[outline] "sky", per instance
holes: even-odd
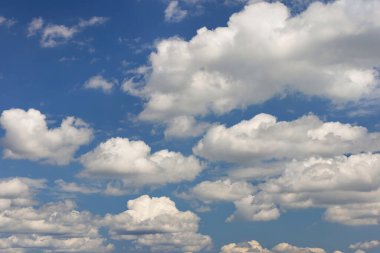
[[[285,0],[279,1],[249,0],[95,0],[36,1],[14,0],[0,2],[0,227],[0,253],[52,253],[59,252],[116,253],[139,252],[284,253],[374,253],[380,251],[380,71],[380,0]]]

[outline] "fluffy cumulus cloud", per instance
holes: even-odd
[[[77,34],[89,27],[103,24],[107,22],[108,18],[95,16],[85,20],[81,20],[75,25],[71,26],[51,24],[45,24],[44,20],[41,17],[35,18],[30,22],[28,26],[27,31],[28,36],[41,35],[40,43],[42,47],[49,48],[58,46],[66,43],[72,39]]]
[[[186,157],[179,153],[166,150],[161,150],[151,154],[151,150],[149,146],[142,141],[131,141],[126,138],[112,138],[102,143],[92,151],[85,154],[80,157],[80,161],[84,167],[84,171],[81,174],[82,176],[118,179],[121,179],[126,187],[138,187],[148,185],[161,185],[169,183],[175,183],[187,180],[192,180],[203,170],[203,165],[193,156]]]
[[[92,77],[84,83],[84,88],[89,89],[99,89],[103,91],[105,93],[109,93],[111,92],[114,85],[115,85],[115,81],[113,80],[108,80],[103,77],[104,76],[98,75],[96,75]]]
[[[75,203],[69,200],[60,202],[49,203],[38,207],[34,207],[37,203],[34,198],[38,190],[46,187],[43,180],[24,178],[0,179],[0,252],[17,252],[24,253],[34,250],[42,250],[45,252],[96,252],[103,253],[113,251],[113,246],[105,241],[98,232],[98,229],[101,219],[86,211],[77,211]]]
[[[270,3],[254,1],[245,7],[242,11],[231,16],[227,26],[209,30],[205,28],[199,29],[196,36],[188,41],[178,38],[166,39],[157,44],[156,51],[150,55],[151,72],[146,78],[146,85],[142,88],[129,89],[130,93],[140,95],[148,100],[145,109],[140,115],[140,119],[165,122],[179,116],[201,116],[209,113],[222,114],[237,108],[242,108],[265,101],[287,91],[295,91],[311,96],[319,96],[337,102],[356,101],[376,93],[378,81],[376,77],[377,73],[375,69],[378,65],[380,24],[379,12],[380,4],[378,0],[340,0],[329,4],[317,2],[310,5],[308,9],[300,15],[291,16],[286,6],[278,2]],[[322,20],[319,13],[324,13]],[[332,27],[340,27],[339,31]]]
[[[49,129],[46,120],[46,116],[39,111],[31,108],[27,111],[20,109],[10,109],[2,112],[0,119],[0,124],[5,130],[5,135],[1,142],[4,149],[3,153],[5,158],[14,159],[27,159],[35,161],[40,161],[52,164],[63,165],[68,164],[72,159],[75,153],[81,145],[87,144],[92,138],[92,129],[83,121],[74,117],[68,117],[62,121],[60,127]]]
[[[332,158],[309,158],[304,160],[291,162],[285,166],[284,172],[278,177],[258,185],[258,192],[242,199],[234,202],[237,210],[234,215],[228,219],[231,220],[238,218],[250,220],[269,220],[278,218],[281,210],[312,208],[326,208],[325,217],[327,221],[350,225],[374,225],[380,223],[380,154],[360,154],[347,157],[345,156],[339,156]]]
[[[191,189],[185,196],[195,198],[200,200],[206,203],[213,202],[230,202],[234,201],[239,200],[247,196],[252,194],[255,190],[253,186],[250,183],[238,181],[234,182],[228,179],[223,180],[211,181],[204,181],[198,184]]]
[[[211,246],[211,239],[207,236],[197,233],[199,220],[198,216],[189,211],[182,211],[178,210],[174,202],[166,197],[155,198],[144,195],[136,199],[128,201],[128,210],[116,215],[109,214],[105,216],[103,223],[107,226],[113,239],[120,240],[132,240],[137,247],[141,247],[148,248],[152,251],[165,252],[196,252]]]
[[[220,253],[325,253],[326,251],[320,248],[312,248],[306,247],[306,248],[294,246],[287,243],[281,243],[277,245],[270,250],[263,247],[259,242],[252,240],[253,241],[238,243],[239,244],[233,243],[227,244],[222,247]],[[333,252],[336,253],[338,252]]]
[[[376,151],[380,150],[380,133],[369,133],[366,128],[337,122],[324,122],[314,115],[307,115],[293,121],[277,121],[274,116],[267,114],[259,114],[249,120],[245,120],[228,128],[223,125],[218,125],[211,128],[193,149],[196,154],[213,161],[223,161],[242,164],[262,161],[274,159],[280,159],[305,158],[313,155],[317,155],[325,157],[348,153],[355,153],[365,151]]]

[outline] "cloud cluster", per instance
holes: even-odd
[[[55,47],[66,43],[71,40],[74,36],[82,31],[86,28],[93,26],[104,24],[109,18],[94,16],[89,19],[85,20],[80,20],[77,25],[70,26],[51,24],[45,24],[45,21],[40,17],[35,18],[30,22],[28,26],[27,31],[28,36],[33,36],[39,34],[41,37],[40,42],[41,46],[47,48]]]
[[[99,89],[103,91],[105,93],[109,93],[113,90],[112,89],[116,82],[113,80],[108,80],[103,77],[104,76],[98,75],[94,75],[96,76],[93,76],[84,83],[83,87],[87,89]]]
[[[196,36],[188,41],[178,38],[171,38],[163,40],[157,44],[156,52],[152,53],[150,57],[151,72],[146,79],[146,85],[142,88],[128,89],[131,94],[137,94],[149,100],[139,119],[165,122],[180,116],[200,116],[211,113],[222,114],[237,108],[243,108],[253,104],[261,103],[279,94],[283,94],[289,91],[296,91],[306,95],[326,98],[336,103],[359,100],[376,94],[378,81],[375,68],[378,64],[379,52],[378,46],[380,23],[377,11],[380,7],[380,3],[375,0],[341,0],[328,4],[317,2],[310,5],[308,9],[300,15],[291,16],[287,7],[280,3],[270,3],[253,1],[240,12],[232,15],[226,27],[221,27],[211,30],[204,28],[199,29]],[[324,18],[320,19],[320,13],[324,13]],[[339,31],[331,27],[340,27]]]
[[[1,142],[4,149],[3,153],[5,158],[14,159],[27,159],[35,161],[40,161],[52,164],[65,165],[69,163],[80,146],[89,143],[92,138],[93,132],[85,122],[77,118],[72,117],[68,117],[62,121],[60,127],[49,129],[46,120],[46,116],[39,111],[31,108],[27,111],[20,109],[10,109],[2,112],[0,119],[0,124],[5,130],[5,135]]]
[[[144,195],[128,201],[127,210],[118,214],[108,214],[103,217],[97,216],[88,211],[78,211],[75,202],[68,200],[53,202],[38,206],[34,198],[37,191],[46,187],[43,180],[24,178],[0,179],[0,252],[16,252],[25,253],[31,250],[42,250],[46,252],[77,252],[98,253],[112,252],[114,248],[99,232],[100,228],[105,228],[112,239],[117,240],[128,240],[133,242],[136,247],[162,252],[195,252],[212,247],[210,237],[198,233],[199,216],[189,211],[182,211],[178,210],[175,203],[167,197],[151,197]]]
[[[354,155],[348,157],[344,156],[337,156],[333,158],[310,158],[303,160],[290,162],[285,166],[284,171],[279,177],[271,179],[257,186],[257,193],[234,202],[236,207],[236,212],[228,219],[267,220],[277,219],[280,215],[280,210],[311,208],[326,208],[325,219],[329,221],[349,225],[374,225],[380,223],[380,155],[367,153]]]
[[[194,148],[194,153],[207,159],[213,161],[224,161],[232,163],[247,164],[274,159],[280,160],[282,159],[305,158],[313,155],[316,156],[329,157],[342,154],[377,151],[380,150],[380,132],[369,133],[366,128],[338,122],[323,122],[317,116],[311,115],[304,116],[292,121],[278,121],[274,116],[267,114],[258,114],[249,120],[245,120],[228,128],[223,125],[217,125],[210,128],[205,135]]]
[[[174,183],[192,180],[203,170],[203,166],[198,159],[193,156],[186,157],[179,153],[166,150],[161,150],[151,154],[151,150],[149,146],[142,141],[131,141],[126,138],[112,138],[100,144],[93,150],[81,156],[79,160],[84,167],[84,171],[80,175],[88,177],[97,177],[113,179],[119,179],[123,181],[125,186],[132,187],[139,187],[149,185],[163,185],[169,183]]]
[[[156,198],[144,195],[136,199],[128,201],[128,210],[116,215],[109,214],[104,217],[104,225],[108,227],[112,238],[118,240],[132,240],[137,246],[146,247],[151,251],[166,252],[195,252],[211,246],[211,239],[207,236],[197,233],[199,220],[198,216],[189,211],[182,212],[178,210],[174,202],[166,197]]]
[[[270,250],[263,247],[259,242],[252,240],[253,241],[238,243],[239,244],[233,243],[227,244],[222,247],[220,253],[326,253],[326,251],[320,248],[303,248],[291,245],[287,243],[281,243],[277,245]],[[338,251],[333,252],[338,253]]]
[[[45,188],[45,181],[41,180],[26,178],[9,178],[0,180],[0,252],[16,252],[25,253],[31,250],[44,250],[44,252],[97,252],[101,253],[113,251],[113,245],[109,244],[99,235],[98,230],[100,218],[93,215],[86,211],[77,211],[75,203],[69,200],[60,202],[48,203],[39,207],[34,207],[37,203],[35,196],[38,190]]]

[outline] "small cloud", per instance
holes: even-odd
[[[171,1],[165,10],[165,20],[166,22],[175,23],[182,21],[187,15],[189,13],[185,10],[184,10],[179,6],[178,1]]]
[[[14,19],[10,19],[3,16],[0,16],[0,26],[5,26],[9,28],[10,27],[17,23],[18,22]]]
[[[27,33],[28,37],[36,35],[36,33],[42,29],[44,24],[44,20],[40,17],[36,18],[34,18],[29,24],[27,29]]]
[[[105,17],[100,17],[94,16],[89,19],[85,20],[81,19],[78,24],[71,26],[62,25],[50,24],[45,25],[44,21],[41,17],[35,18],[30,22],[27,31],[28,36],[33,36],[40,32],[41,37],[40,42],[41,46],[45,48],[50,48],[58,46],[66,43],[72,39],[76,34],[80,33],[84,29],[89,27],[103,24],[109,20]]]
[[[112,89],[116,82],[115,80],[108,80],[103,77],[104,76],[99,75],[95,75],[85,82],[84,87],[84,88],[89,89],[99,89],[108,94],[109,93],[113,90]]]

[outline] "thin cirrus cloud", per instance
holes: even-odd
[[[280,3],[270,3],[253,1],[240,12],[232,15],[226,27],[220,27],[213,30],[201,28],[193,38],[188,41],[176,37],[163,40],[157,44],[156,49],[150,56],[151,73],[145,77],[145,87],[139,83],[137,87],[130,86],[127,92],[149,100],[139,116],[142,120],[169,122],[177,117],[184,116],[198,117],[210,113],[220,115],[235,109],[261,103],[277,95],[295,91],[310,96],[316,96],[328,99],[334,103],[356,102],[378,95],[376,71],[380,51],[378,47],[380,21],[377,11],[380,7],[380,2],[373,0],[342,0],[327,4],[317,2],[312,4],[301,15],[291,16],[287,7]],[[324,13],[324,18],[320,20],[320,13]],[[331,27],[340,27],[339,31]]]
[[[259,114],[248,120],[244,120],[230,127],[222,125],[216,125],[210,128],[204,136],[193,149],[194,153],[211,161],[222,161],[239,164],[255,164],[267,160],[276,159],[278,160],[283,159],[306,158],[310,156],[318,156],[329,157],[342,154],[364,152],[371,152],[380,150],[380,133],[377,132],[371,133],[364,127],[336,122],[324,122],[314,115],[307,115],[291,121],[278,121],[273,115],[265,114]]]
[[[136,199],[128,201],[128,210],[116,215],[108,214],[104,218],[103,222],[105,226],[109,227],[111,237],[116,240],[132,240],[138,245],[148,248],[150,251],[165,252],[196,252],[211,246],[211,241],[210,237],[197,233],[199,220],[199,217],[190,211],[182,211],[178,210],[174,202],[166,197],[155,198],[147,195],[143,195]]]
[[[66,43],[72,39],[77,34],[81,32],[88,27],[100,25],[106,23],[109,19],[105,17],[101,17],[95,16],[86,20],[82,19],[75,25],[71,26],[51,24],[45,24],[46,22],[40,17],[34,18],[29,24],[27,28],[27,34],[30,38],[30,36],[40,35],[40,46],[46,48],[50,48],[58,46]]]
[[[2,139],[3,153],[4,158],[13,159],[26,159],[34,161],[40,161],[46,163],[60,165],[67,165],[72,160],[75,153],[81,146],[87,144],[91,141],[93,135],[93,131],[83,120],[73,117],[68,117],[64,119],[59,127],[49,129],[45,115],[38,110],[32,109],[25,111],[21,109],[10,109],[2,112],[0,119],[0,125],[5,131],[5,135]]]
[[[170,183],[176,183],[184,181],[191,181],[203,170],[204,166],[198,159],[193,156],[184,156],[180,153],[167,150],[161,150],[151,154],[151,149],[147,144],[142,141],[132,141],[127,138],[112,138],[100,144],[93,150],[83,155],[79,159],[80,163],[84,166],[84,170],[79,175],[83,177],[89,177],[109,179],[120,179],[126,187],[138,187],[156,185],[164,185]]]

